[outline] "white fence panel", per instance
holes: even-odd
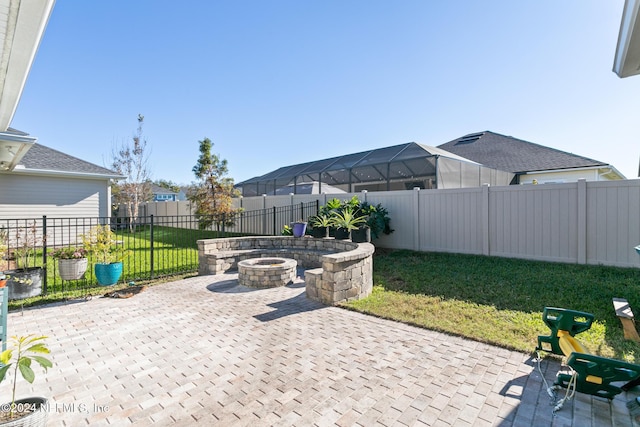
[[[460,252],[464,253],[481,254],[483,249],[482,208],[482,188],[474,188],[472,189],[438,190],[421,190],[419,199],[420,225],[420,250],[429,251]]]
[[[577,262],[578,258],[577,235],[578,237],[577,217],[578,213],[577,209],[578,199],[577,183],[551,185],[500,187],[490,188],[489,207],[490,255],[562,262]]]
[[[633,248],[640,243],[640,181],[636,180],[618,181],[614,186],[607,182],[587,182],[587,228],[588,232],[587,245],[587,263],[623,266],[640,266],[640,259]]]

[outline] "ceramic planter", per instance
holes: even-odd
[[[114,263],[106,264],[96,263],[94,266],[94,270],[96,278],[100,286],[110,286],[116,284],[120,278],[122,274],[123,268],[123,262],[116,262]]]
[[[17,300],[24,299],[40,295],[42,292],[42,276],[44,270],[40,267],[28,267],[30,268],[5,271],[5,275],[8,277],[6,285],[9,289],[8,296],[9,300]]]
[[[82,278],[86,270],[87,270],[88,262],[87,258],[81,258],[77,259],[59,259],[58,262],[59,272],[61,279],[66,280],[77,280]]]
[[[3,422],[0,422],[0,427],[43,427],[47,425],[48,411],[47,399],[39,397],[32,397],[21,399],[15,401],[15,408],[32,408],[32,412],[21,417]],[[8,407],[11,403],[7,403],[2,407],[6,406]]]
[[[302,237],[305,235],[307,223],[305,222],[295,222],[293,225],[293,236],[296,237]]]

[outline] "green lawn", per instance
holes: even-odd
[[[632,362],[640,362],[640,344],[624,340],[622,328],[613,308],[612,297],[626,298],[637,316],[640,316],[640,269],[552,263],[469,255],[404,251],[383,251],[374,256],[374,289],[371,297],[342,305],[348,308],[370,314],[474,339],[480,341],[526,352],[535,350],[537,335],[550,333],[540,318],[545,305],[594,313],[596,320],[590,330],[578,335],[578,339],[594,354],[622,359]]]

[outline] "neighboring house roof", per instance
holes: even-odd
[[[19,165],[14,169],[13,173],[30,173],[63,175],[118,179],[126,178],[116,172],[94,164],[37,143],[32,145],[22,159]]]
[[[611,167],[606,163],[512,137],[486,131],[466,135],[438,146],[438,148],[454,153],[489,167],[496,169],[519,174],[528,172],[600,167]]]
[[[152,194],[156,195],[161,194],[178,195],[178,193],[164,187],[160,186],[156,184],[151,184],[151,190]]]

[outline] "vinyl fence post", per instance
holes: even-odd
[[[587,264],[587,190],[586,179],[582,178],[577,181],[577,264]]]
[[[490,255],[490,235],[489,230],[490,226],[489,195],[489,184],[482,184],[482,208],[481,222],[482,232],[482,255]]]
[[[414,231],[413,235],[414,239],[413,246],[415,251],[421,251],[421,243],[420,236],[422,232],[421,225],[421,220],[419,207],[420,199],[420,187],[414,187],[412,196],[413,226]]]

